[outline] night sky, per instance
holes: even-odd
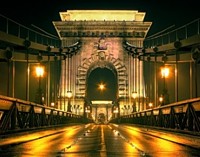
[[[0,14],[12,19],[17,22],[31,28],[36,29],[30,25],[32,24],[52,34],[56,35],[55,29],[51,21],[60,21],[59,12],[62,11],[77,9],[101,9],[108,10],[106,9],[117,10],[117,9],[124,10],[137,10],[140,12],[146,12],[145,21],[149,21],[153,23],[147,36],[154,34],[163,30],[167,30],[173,26],[173,28],[181,26],[198,18],[200,18],[200,13],[199,9],[198,0],[181,1],[177,0],[171,1],[172,0],[167,1],[145,0],[127,0],[123,1],[117,0],[99,0],[101,1],[93,0],[47,0],[36,1],[34,0],[29,0],[25,2],[20,0],[16,1],[6,0],[0,6]]]

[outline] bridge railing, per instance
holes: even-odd
[[[80,123],[84,120],[82,115],[77,115],[72,113],[45,106],[36,104],[31,102],[18,99],[4,96],[0,95],[0,134],[4,134],[8,132],[22,130],[34,129],[58,125],[62,125],[70,123]]]
[[[146,38],[144,41],[144,48],[151,48],[156,46],[160,46],[166,44],[173,43],[173,42],[181,40],[186,39],[193,36],[198,35],[200,34],[200,18],[199,18],[180,27],[171,31],[158,35],[154,35]]]
[[[141,125],[148,126],[163,128],[174,129],[182,131],[185,131],[200,132],[200,98],[196,98],[192,99],[186,100],[171,104],[159,107],[137,112],[132,113],[132,114],[120,116],[121,117],[113,119],[109,122],[118,123],[128,123]]]
[[[4,32],[8,34],[13,35],[20,38],[24,39],[28,39],[30,41],[45,45],[54,47],[59,48],[61,46],[61,42],[59,38],[55,36],[54,35],[41,33],[32,29],[29,28],[10,19],[0,14],[0,31]]]

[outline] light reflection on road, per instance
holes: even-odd
[[[147,154],[153,157],[177,157],[195,157],[199,156],[200,150],[198,152],[196,149],[192,149],[188,147],[163,139],[163,137],[161,138],[159,138],[160,134],[158,132],[156,138],[156,133],[153,134],[153,136],[148,134],[142,133],[139,129],[131,127],[126,126],[119,127],[117,127],[124,136],[137,148],[141,150]],[[179,139],[174,139],[174,141],[179,141]],[[145,133],[148,133],[148,129],[147,132]],[[164,135],[167,136],[167,135],[168,134]],[[193,154],[192,156],[190,155]]]
[[[84,130],[84,126],[76,127],[78,126],[75,127],[71,126],[73,127],[68,127],[60,131],[60,130],[55,131],[53,134],[51,129],[48,134],[48,131],[46,131],[37,133],[33,133],[33,136],[32,138],[30,134],[26,139],[26,136],[22,136],[18,137],[18,141],[25,141],[25,138],[27,142],[19,144],[16,143],[14,147],[10,147],[6,148],[7,150],[7,152],[4,151],[4,148],[2,152],[6,155],[7,153],[7,156],[28,157],[28,156],[35,157],[55,157],[56,153],[61,149],[72,143],[75,137],[78,134],[82,131]],[[4,143],[9,143],[14,140],[12,138],[6,142]],[[33,137],[36,139],[37,140],[33,140]],[[16,142],[16,138],[14,136],[14,138]],[[0,151],[0,157],[2,153]],[[61,133],[56,133],[57,131]]]
[[[0,147],[0,153],[0,157],[170,157],[196,157],[200,154],[200,150],[192,149],[179,144],[156,137],[154,132],[154,136],[145,133],[136,128],[121,125],[117,126],[109,125],[93,125],[87,126],[82,125],[76,126],[67,127],[61,131],[59,129],[55,131],[55,133],[51,130],[31,134],[37,139],[33,140],[30,133],[26,139],[25,136],[18,137],[18,141],[23,141],[24,143],[16,143],[17,137],[14,137],[7,141],[0,142],[0,146],[4,143],[7,144],[14,140],[15,144],[4,147]],[[25,142],[25,138],[28,142]]]

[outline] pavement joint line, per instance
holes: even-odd
[[[101,146],[100,153],[100,157],[107,157],[107,154],[106,151],[107,153],[106,148],[105,142],[104,129],[102,125],[101,124]]]
[[[168,141],[181,145],[187,147],[194,149],[200,150],[198,149],[200,149],[199,145],[198,147],[192,146],[188,144],[179,142],[169,139],[163,137],[153,134],[153,132],[158,132],[158,129],[155,129],[155,130],[151,128],[142,128],[142,130],[139,130],[132,128],[133,130],[143,133],[148,134],[150,136],[162,139]],[[129,126],[125,126],[128,127],[135,127],[131,125],[127,125]],[[170,135],[170,132],[165,131],[165,132],[162,133],[169,133]],[[136,126],[135,126],[136,128],[138,127]]]
[[[117,132],[117,135],[130,145],[139,152],[141,156],[146,157],[150,156],[148,154],[147,152],[146,154],[146,152],[142,150],[137,147],[136,146],[133,142],[129,141],[126,137],[121,134],[120,131],[117,130],[111,127],[108,127],[115,132]]]

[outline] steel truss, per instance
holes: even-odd
[[[200,132],[200,98],[194,98],[196,99],[192,99],[183,101],[176,103],[163,106],[155,108],[133,113],[129,115],[125,115],[120,117],[121,118],[114,119],[110,122],[119,123],[126,123],[137,124],[146,126],[150,126],[162,128],[166,128],[179,130],[196,132]]]
[[[41,105],[36,104],[31,102],[21,100],[7,97],[4,96],[0,96],[0,134],[4,134],[8,132],[15,131],[19,131],[31,129],[35,129],[45,127],[49,127],[59,125],[64,125],[70,123],[81,123],[83,120],[83,116],[74,114],[53,108]]]

